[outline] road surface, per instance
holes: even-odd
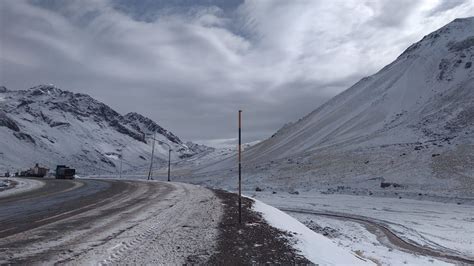
[[[61,263],[98,264],[112,264],[116,262],[127,264],[152,264],[162,262],[182,264],[189,261],[192,255],[192,262],[205,262],[215,247],[219,221],[222,213],[222,205],[212,191],[201,187],[178,183],[127,181],[96,179],[62,180],[46,179],[42,188],[0,198],[0,264]]]

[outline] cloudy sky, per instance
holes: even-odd
[[[372,74],[395,59],[403,50],[429,33],[456,18],[474,15],[474,0],[256,0],[252,1],[234,0],[77,0],[1,0],[0,5],[0,84],[12,89],[24,89],[40,84],[53,84],[63,89],[90,94],[123,114],[133,111],[145,114],[184,139],[207,143],[229,143],[235,136],[237,109],[244,109],[244,141],[252,141],[268,137],[284,124],[300,118],[363,77]]]

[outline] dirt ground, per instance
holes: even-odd
[[[216,253],[209,259],[209,264],[218,265],[241,265],[260,264],[307,265],[312,263],[298,253],[291,245],[287,237],[292,235],[290,233],[281,231],[268,225],[259,213],[252,211],[253,200],[242,198],[242,225],[238,221],[238,195],[220,190],[216,190],[215,193],[220,198],[224,205],[224,215],[219,225],[218,247]]]

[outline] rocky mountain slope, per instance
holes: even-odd
[[[27,90],[11,91],[4,87],[0,87],[0,171],[13,170],[20,168],[26,168],[37,162],[52,168],[57,164],[66,164],[77,168],[80,174],[96,174],[117,173],[120,166],[120,157],[123,157],[122,166],[124,171],[145,171],[150,161],[151,155],[151,135],[156,131],[156,139],[170,144],[173,150],[172,159],[190,157],[209,148],[192,143],[186,144],[175,135],[148,118],[136,113],[121,115],[105,104],[94,99],[88,95],[62,90],[51,85],[40,85]],[[168,149],[166,145],[157,144],[155,152],[157,167],[167,159]]]
[[[441,193],[469,195],[474,193],[474,67],[474,18],[457,19],[412,45],[393,62],[374,75],[363,79],[298,121],[285,126],[270,138],[253,147],[243,154],[247,173],[251,178],[250,184],[261,183],[276,187],[289,186],[309,190],[314,189],[333,190],[337,187],[342,190],[348,187],[353,191],[369,192],[380,188],[381,182],[393,183],[397,186],[422,191],[427,189]],[[201,169],[196,173],[206,173],[225,170],[231,177],[235,161],[235,157]]]

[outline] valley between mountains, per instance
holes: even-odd
[[[238,181],[237,146],[215,148],[183,140],[151,119],[135,112],[122,114],[88,95],[71,92],[53,85],[41,85],[22,90],[0,87],[0,172],[14,173],[38,164],[53,170],[56,165],[67,165],[77,169],[74,181],[47,178],[5,177],[0,180],[0,263],[13,264],[47,263],[98,264],[224,264],[238,262],[245,264],[302,264],[343,265],[364,264],[389,265],[474,265],[474,53],[474,17],[457,19],[428,35],[408,48],[394,61],[373,75],[363,79],[297,121],[288,123],[266,140],[243,145],[242,164],[243,168],[244,220],[240,225],[237,220],[237,187]],[[169,170],[172,182],[164,182]]]

